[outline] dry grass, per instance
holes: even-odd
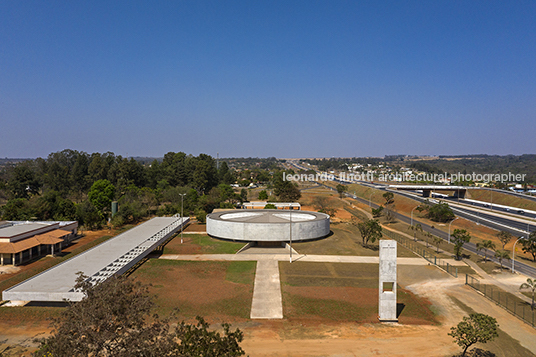
[[[536,210],[536,201],[527,199],[517,196],[505,193],[495,192],[497,191],[479,190],[468,190],[469,198],[476,200],[487,202],[492,202],[493,204],[497,204],[521,208],[531,210]]]

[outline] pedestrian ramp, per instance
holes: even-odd
[[[123,274],[144,258],[156,248],[182,229],[189,221],[188,217],[173,216],[175,217],[156,217],[94,247],[23,282],[3,291],[2,300],[23,301],[41,301],[50,302],[67,300],[74,301],[79,301],[84,297],[83,293],[74,289],[78,271],[89,277],[88,281],[93,285],[102,282],[115,275]]]

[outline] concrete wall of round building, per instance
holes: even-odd
[[[290,241],[290,232],[289,221],[285,222],[253,222],[221,219],[221,213],[207,215],[207,234],[214,237],[226,239],[243,241],[270,242],[278,241],[285,242]],[[315,218],[310,220],[292,221],[292,241],[302,241],[320,238],[327,236],[330,232],[330,223],[329,216],[325,214],[314,212],[299,211],[293,214],[297,219],[299,214],[314,214]],[[276,213],[281,214],[281,210]],[[257,212],[262,210],[253,210]]]

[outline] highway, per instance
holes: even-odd
[[[493,204],[486,202],[479,201],[466,199],[457,199],[453,197],[445,198],[445,199],[477,207],[487,208],[494,211],[503,212],[522,217],[530,218],[535,219],[536,217],[536,212],[517,208],[504,206],[502,205]]]
[[[495,209],[493,213],[487,210],[477,210],[478,207],[486,208],[486,202],[479,205],[471,205],[471,203],[475,203],[480,201],[468,200],[460,200],[460,203],[465,203],[474,207],[463,206],[457,204],[457,199],[444,199],[443,202],[448,203],[452,210],[459,216],[474,222],[494,229],[507,231],[517,236],[526,236],[528,232],[536,231],[536,214],[532,214],[531,211],[523,210],[525,214],[514,214],[518,212],[503,211],[509,215],[499,215],[500,211]],[[432,198],[425,198],[410,191],[398,190],[390,189],[387,184],[377,183],[373,183],[365,181],[353,181],[351,182],[371,188],[388,191],[396,194],[404,196],[419,202],[423,202],[427,201],[433,203],[440,202]],[[310,169],[291,161],[291,165],[301,170],[310,170]],[[342,181],[335,177],[334,181],[343,184],[348,184],[348,181]],[[522,219],[515,218],[516,216]]]
[[[480,210],[475,207],[468,208],[448,202],[454,213],[458,216],[494,229],[507,231],[513,234],[516,239],[520,236],[527,236],[527,228],[531,231],[536,231],[536,222],[533,224],[521,222],[515,217],[507,217]],[[389,189],[386,184],[375,184],[368,182],[353,182],[369,187],[390,192],[407,197],[419,202],[423,202],[428,201],[433,203],[438,201],[434,199],[421,197],[409,192]],[[448,233],[432,227],[414,218],[412,222],[421,224],[423,230],[448,241]],[[515,270],[527,276],[536,277],[536,269],[519,261],[515,261]],[[346,196],[368,205],[370,204],[373,208],[377,208],[378,205],[367,200],[356,196],[350,193],[345,193]],[[477,254],[476,244],[469,242],[462,247],[472,253]],[[411,218],[396,212],[395,215],[400,221],[410,224]],[[493,257],[493,252],[487,250],[487,255],[492,257],[489,259],[499,264],[498,260]],[[309,169],[295,163],[290,163],[295,167],[302,170],[309,170]],[[504,266],[511,267],[511,258],[503,262]],[[316,182],[318,184],[336,192],[335,188]],[[348,183],[335,179],[334,181],[344,184]],[[484,250],[479,253],[484,255]]]
[[[417,219],[413,217],[413,224],[420,223],[423,229],[423,230],[443,239],[448,242],[448,233],[433,227],[425,223],[421,222]],[[515,261],[515,271],[531,277],[536,277],[536,268],[535,268],[517,260]],[[463,245],[464,249],[474,254],[478,254],[483,255],[485,251],[489,259],[499,265],[499,261],[493,257],[494,252],[485,249],[479,252],[477,251],[476,244],[470,242]],[[397,219],[408,224],[411,224],[411,217],[406,216],[399,213],[394,213]],[[346,196],[368,205],[369,201],[349,193],[345,193]],[[512,263],[512,259],[503,260],[503,266],[507,267],[511,267]],[[332,187],[328,186],[321,183],[318,184],[334,191],[337,191]],[[463,211],[458,212],[458,214],[461,218],[465,215]],[[374,203],[370,203],[373,209],[379,206]],[[395,193],[401,193],[395,191]]]

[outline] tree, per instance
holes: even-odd
[[[462,321],[455,327],[451,327],[451,331],[448,335],[452,336],[457,344],[464,349],[462,355],[463,357],[469,347],[476,343],[486,343],[499,336],[497,331],[498,325],[496,319],[487,315],[479,313],[473,313],[468,316],[464,316]]]
[[[258,199],[261,200],[268,200],[268,195],[266,190],[261,190],[258,195]]]
[[[95,229],[99,229],[102,225],[104,221],[104,217],[101,212],[96,209],[90,201],[84,201],[76,206],[76,219],[80,225],[84,225],[86,228],[91,230]]]
[[[36,211],[30,204],[28,200],[21,198],[16,198],[8,201],[4,206],[0,207],[0,216],[5,220],[29,220],[36,216]]]
[[[455,216],[452,210],[448,204],[444,203],[439,203],[429,208],[426,216],[433,221],[445,223],[455,218]]]
[[[386,221],[389,222],[393,222],[395,219],[395,214],[394,195],[392,192],[386,192],[382,195],[385,200],[385,209],[384,209]]]
[[[245,188],[241,189],[240,194],[240,199],[242,203],[248,201],[248,192]]]
[[[340,184],[339,183],[336,187],[338,193],[340,198],[343,198],[343,194],[348,190],[348,187],[344,185]]]
[[[532,232],[527,239],[525,239],[521,240],[521,241],[523,248],[522,247],[523,252],[531,254],[533,257],[533,259],[536,263],[536,232]]]
[[[505,231],[501,231],[497,233],[497,237],[498,237],[502,244],[502,248],[504,251],[506,244],[508,244],[513,237],[514,236],[510,233]]]
[[[364,222],[358,223],[357,226],[360,232],[363,242],[363,246],[367,246],[369,242],[373,243],[378,240],[382,237],[382,228],[378,221],[374,219],[371,219]]]
[[[422,234],[423,233],[423,229],[421,224],[419,223],[417,223],[417,224],[413,226],[414,234],[414,240],[417,240],[416,233],[419,232]]]
[[[384,211],[385,213],[385,217],[386,221],[391,223],[395,221],[396,208],[394,204],[392,203],[390,204],[386,204]]]
[[[387,205],[392,204],[394,201],[394,194],[391,192],[386,192],[382,195],[386,202],[384,203]]]
[[[454,246],[454,252],[456,256],[456,259],[461,259],[461,251],[464,243],[465,243],[469,242],[471,237],[469,233],[464,229],[455,229],[451,237],[453,238]]]
[[[301,197],[301,193],[298,188],[296,183],[289,180],[284,180],[282,172],[274,174],[273,184],[274,188],[274,193],[278,198],[280,202],[294,202],[298,201]]]
[[[534,310],[534,304],[536,288],[536,279],[527,278],[527,280],[526,282],[521,284],[520,289],[528,289],[531,291],[532,297],[531,309]]]
[[[495,252],[495,259],[496,257],[499,261],[501,266],[501,271],[503,268],[502,261],[510,258],[508,252],[504,250],[499,250]]]
[[[491,240],[485,240],[482,242],[480,242],[476,244],[477,251],[478,250],[484,250],[484,262],[488,261],[487,260],[487,250],[495,250],[496,246]]]
[[[11,193],[14,198],[29,198],[31,194],[38,194],[41,186],[35,175],[34,171],[26,164],[19,164],[12,169],[11,178],[7,181],[7,186]]]
[[[274,205],[276,204],[270,203],[269,203],[265,205],[264,208],[265,209],[276,209],[278,208]]]
[[[434,246],[435,244],[437,249],[436,252],[439,253],[439,247],[440,245],[443,241],[443,239],[439,237],[435,236],[433,238]]]
[[[63,315],[53,321],[54,330],[51,336],[43,340],[35,356],[195,356],[242,356],[244,352],[239,345],[243,338],[241,330],[230,331],[230,324],[223,324],[223,334],[208,330],[209,325],[200,316],[196,326],[180,322],[174,331],[170,331],[170,321],[151,314],[154,304],[153,299],[148,293],[148,287],[124,277],[114,277],[94,286],[86,281],[87,277],[79,273],[75,287],[85,295],[81,302],[70,303]]]
[[[115,187],[108,180],[104,179],[105,180],[99,180],[93,183],[88,194],[88,199],[99,211],[103,212],[108,209],[111,209],[110,206],[115,194]]]
[[[374,218],[382,217],[381,216],[384,209],[384,207],[380,205],[377,209],[371,208],[372,214]]]

